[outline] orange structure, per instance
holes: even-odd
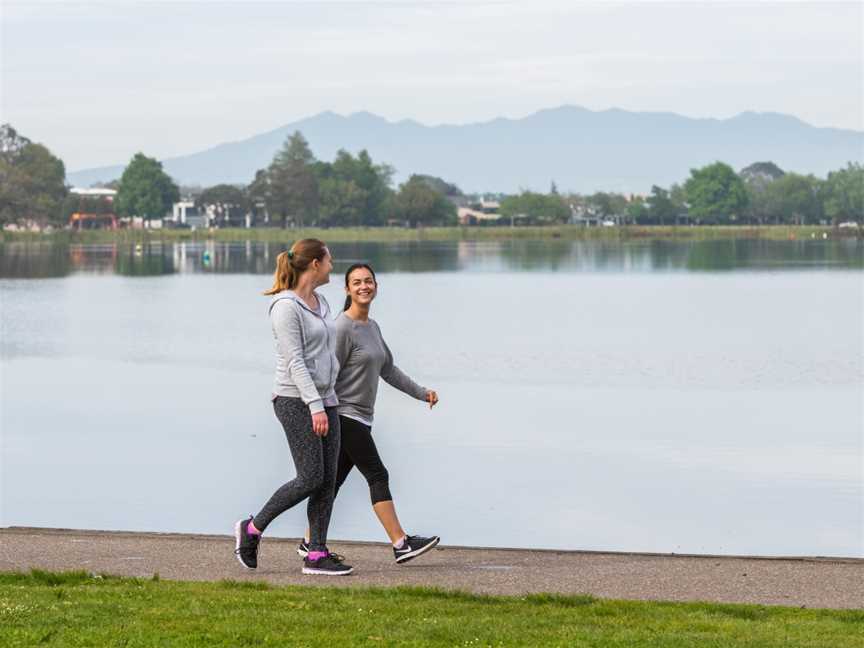
[[[78,230],[85,229],[117,229],[118,224],[116,216],[113,212],[113,203],[117,193],[115,189],[101,188],[82,188],[74,187],[70,189],[70,195],[78,197],[78,211],[71,214],[69,221],[70,228]]]
[[[77,230],[86,229],[117,229],[117,219],[114,213],[83,213],[75,212],[70,217],[69,223],[72,228]]]

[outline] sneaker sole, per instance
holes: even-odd
[[[422,555],[437,546],[441,539],[437,536],[433,541],[416,550],[400,556],[396,560],[396,564],[401,564]]]
[[[353,567],[343,571],[335,571],[315,569],[316,568],[303,567],[302,573],[306,575],[315,575],[338,576],[346,576],[353,573]]]
[[[241,533],[241,529],[240,525],[244,521],[242,520],[235,523],[234,529],[235,533],[235,556],[240,564],[247,570],[254,570],[258,567],[251,567],[245,564],[242,559],[239,553],[236,552],[240,549]]]

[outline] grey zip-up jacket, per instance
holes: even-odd
[[[292,291],[285,290],[274,295],[270,303],[269,312],[273,332],[276,342],[276,367],[273,396],[300,397],[313,414],[324,410],[325,400],[329,406],[338,403],[334,389],[339,367],[335,354],[336,335],[328,301],[316,291],[320,313],[312,310]]]

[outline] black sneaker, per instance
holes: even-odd
[[[304,539],[300,543],[297,550],[298,555],[304,558],[308,557],[309,549],[309,542]],[[331,552],[330,555],[340,562],[344,561],[344,557],[339,554]]]
[[[302,574],[313,575],[342,576],[350,575],[353,571],[353,567],[346,565],[342,562],[341,557],[333,553],[328,553],[328,555],[314,561],[309,559],[308,556],[304,559],[304,565],[302,569]]]
[[[306,558],[309,552],[309,546],[308,542],[304,538],[300,543],[297,549],[298,555],[304,558]]]
[[[257,569],[257,558],[260,539],[260,534],[257,535],[248,533],[248,525],[254,517],[250,516],[249,518],[235,522],[235,554],[239,562],[247,569]]]
[[[421,555],[435,547],[441,541],[438,536],[427,537],[415,536],[407,536],[401,548],[393,548],[395,560],[397,564],[401,564]]]

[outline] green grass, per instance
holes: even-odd
[[[521,597],[490,597],[417,588],[373,589],[318,587],[276,587],[259,581],[200,583],[93,576],[84,572],[54,573],[34,571],[29,574],[0,574],[0,646],[322,646],[466,646],[703,647],[823,646],[861,648],[864,635],[864,611],[839,611],[722,604],[613,601],[584,596],[537,595]]]
[[[855,230],[834,230],[830,227],[810,226],[704,226],[684,227],[662,226],[588,227],[565,225],[541,227],[434,227],[413,229],[403,228],[340,228],[326,229],[314,228],[281,230],[271,228],[203,230],[199,231],[166,229],[158,230],[119,230],[115,231],[95,230],[74,233],[62,230],[50,234],[5,232],[0,235],[0,241],[54,240],[81,243],[96,243],[157,240],[174,241],[216,240],[221,241],[262,241],[285,242],[301,238],[312,237],[331,242],[371,241],[390,242],[427,240],[432,241],[536,239],[599,240],[668,239],[697,240],[740,238],[785,239],[819,237],[825,232],[830,237],[858,235]]]

